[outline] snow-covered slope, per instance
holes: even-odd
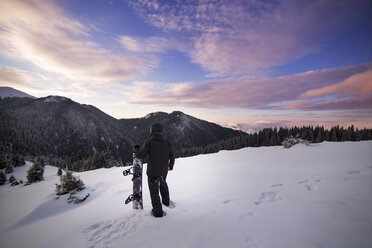
[[[73,205],[66,203],[65,199],[54,200],[54,184],[58,183],[57,168],[46,166],[45,181],[27,186],[13,186],[5,185],[0,187],[0,247],[166,247],[281,247],[285,248],[330,247],[338,248],[347,247],[372,247],[372,142],[323,143],[309,146],[297,145],[289,149],[278,147],[248,148],[237,151],[224,151],[216,154],[177,159],[174,171],[170,172],[168,178],[171,197],[177,206],[173,209],[163,208],[167,213],[166,218],[156,219],[149,215],[151,207],[147,185],[144,183],[144,210],[133,210],[130,205],[125,205],[124,200],[131,192],[131,179],[122,176],[122,168],[103,169],[73,174],[80,176],[88,188],[91,196],[81,205]],[[25,180],[25,174],[29,164],[24,167],[15,169],[15,178]]]
[[[0,87],[0,98],[9,97],[24,97],[35,98],[35,97],[30,95],[26,93],[15,89],[10,87]]]

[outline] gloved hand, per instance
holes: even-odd
[[[136,153],[140,150],[140,145],[137,144],[133,146],[132,150],[135,154]]]

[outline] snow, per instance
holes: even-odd
[[[174,209],[164,208],[168,215],[160,220],[149,215],[151,208],[148,189],[144,177],[144,210],[132,210],[131,204],[125,205],[124,201],[132,189],[132,182],[129,177],[122,177],[123,168],[102,169],[74,174],[84,181],[90,196],[85,202],[77,205],[67,203],[65,199],[54,200],[55,183],[59,183],[57,168],[50,166],[45,167],[44,181],[27,186],[20,185],[11,187],[9,184],[0,186],[0,247],[184,247],[283,247],[287,248],[328,247],[340,248],[347,247],[371,247],[372,243],[372,141],[335,143],[329,142],[307,146],[299,144],[289,149],[278,147],[247,148],[236,151],[223,151],[216,154],[202,155],[189,158],[177,159],[174,170],[170,172],[167,179],[172,200],[177,204]],[[26,182],[26,172],[31,163],[15,169],[13,176]]]
[[[11,97],[22,97],[35,98],[35,97],[23,92],[10,87],[0,87],[0,98]]]
[[[65,97],[59,96],[49,96],[43,99],[44,102],[58,102],[69,101],[70,99]]]
[[[165,114],[165,112],[153,112],[155,113],[150,113],[145,116],[145,119],[148,119],[152,117],[155,117],[160,114]]]

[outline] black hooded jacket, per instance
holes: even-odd
[[[138,158],[142,159],[147,156],[148,163],[147,168],[147,175],[153,177],[157,177],[161,176],[166,177],[167,173],[168,173],[168,169],[172,170],[175,162],[175,160],[172,148],[168,140],[163,137],[162,133],[153,133],[151,138],[146,141],[140,151],[136,154]]]

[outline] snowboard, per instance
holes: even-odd
[[[132,149],[134,150],[133,155],[133,166],[129,169],[123,171],[123,175],[125,176],[129,175],[133,175],[132,182],[133,180],[133,194],[132,194],[126,199],[125,204],[129,204],[132,200],[133,204],[133,209],[143,209],[142,187],[142,171],[143,167],[142,162],[139,158],[136,157],[136,153],[135,152],[139,150],[139,146],[136,146]]]

